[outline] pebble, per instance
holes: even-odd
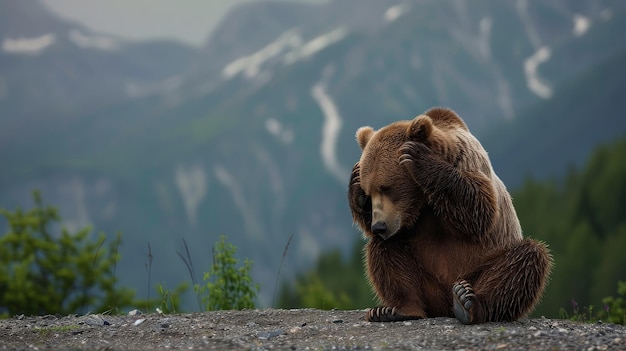
[[[90,315],[85,318],[84,322],[89,325],[96,326],[103,326],[110,325],[110,323],[101,317],[96,315]]]
[[[284,330],[280,329],[278,330],[266,332],[260,332],[257,334],[257,338],[263,340],[267,340],[273,337],[275,337],[283,334],[284,332]]]
[[[130,316],[132,316],[141,315],[142,313],[141,311],[137,309],[134,309],[128,312],[129,317]]]
[[[172,323],[175,319],[176,318],[163,318],[159,320],[158,323],[160,327],[161,328],[166,329],[164,328],[169,328]]]
[[[289,331],[290,334],[293,334],[298,332],[303,328],[296,326],[294,327],[292,327]]]

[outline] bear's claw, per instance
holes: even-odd
[[[454,284],[452,288],[453,302],[453,308],[455,317],[463,324],[471,324],[474,322],[473,313],[474,308],[476,305],[476,296],[470,284],[466,280],[461,280]]]
[[[397,309],[394,307],[374,307],[376,308],[369,309],[366,316],[366,320],[370,322],[385,322],[404,321],[413,319],[417,319],[417,317],[406,316],[397,313]]]

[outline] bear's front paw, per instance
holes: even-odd
[[[384,322],[403,321],[413,319],[417,319],[417,317],[404,316],[398,313],[396,307],[377,307],[375,308],[369,309],[366,316],[366,320],[370,322]]]
[[[463,324],[472,324],[476,322],[475,317],[475,310],[478,308],[475,294],[470,284],[466,280],[461,280],[454,284],[452,289],[453,301],[453,310],[456,318]]]
[[[420,185],[425,185],[421,183],[427,182],[425,177],[429,176],[423,172],[426,170],[432,169],[434,164],[439,162],[434,158],[432,150],[424,144],[419,142],[409,141],[403,144],[400,149],[399,164],[404,167],[406,171],[410,174],[414,181]]]
[[[360,167],[358,161],[353,168],[350,180],[348,194],[350,207],[352,211],[355,221],[360,223],[365,228],[369,228],[371,225],[371,215],[372,211],[371,204],[371,198],[367,196],[361,187],[360,180]]]
[[[406,167],[410,167],[411,164],[418,164],[431,157],[432,151],[423,143],[411,141],[407,141],[401,146],[400,151],[400,155],[399,160],[400,164]]]

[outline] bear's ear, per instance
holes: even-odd
[[[358,143],[362,150],[364,150],[366,145],[374,134],[374,129],[368,126],[366,126],[358,129],[356,133],[356,139]]]
[[[411,141],[424,142],[429,138],[432,133],[433,127],[432,120],[429,116],[425,115],[419,115],[412,120],[407,130],[407,136]]]

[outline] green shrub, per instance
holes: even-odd
[[[626,282],[622,281],[618,281],[618,297],[605,297],[602,301],[605,307],[594,314],[592,304],[580,311],[577,302],[574,300],[571,301],[572,305],[572,313],[570,314],[563,308],[560,309],[559,318],[564,319],[569,319],[574,321],[587,322],[595,322],[599,320],[611,323],[622,324],[626,324]]]
[[[602,300],[604,307],[604,311],[599,312],[600,318],[608,322],[613,323],[622,324],[626,324],[626,281],[618,281],[618,287],[617,291],[618,293],[618,297],[607,297]]]
[[[204,273],[204,285],[196,285],[195,289],[200,298],[206,310],[251,309],[255,308],[254,301],[259,290],[259,286],[253,283],[250,274],[252,267],[252,263],[249,259],[244,260],[243,266],[237,267],[239,260],[235,258],[236,248],[235,246],[226,242],[226,237],[222,235],[213,250],[213,263],[209,271]]]
[[[59,233],[51,233],[48,228],[55,222],[61,221],[56,209],[49,206],[44,207],[40,192],[34,191],[35,208],[25,212],[18,208],[13,212],[0,208],[0,214],[7,219],[9,231],[0,237],[0,314],[5,316],[19,314],[33,315],[50,314],[67,314],[90,311],[97,312],[133,305],[133,291],[128,289],[116,289],[115,267],[119,259],[118,250],[122,237],[118,234],[116,240],[105,246],[106,236],[102,232],[95,241],[90,238],[90,228],[85,228],[71,235],[65,228]]]

